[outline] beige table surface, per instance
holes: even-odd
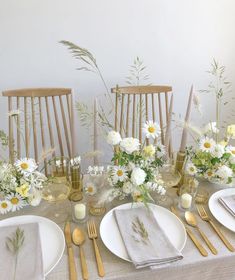
[[[201,227],[219,252],[216,256],[209,252],[209,256],[205,258],[201,256],[190,239],[188,237],[186,245],[182,252],[184,257],[183,260],[165,266],[154,270],[146,269],[136,270],[131,263],[122,260],[114,255],[105,247],[100,238],[98,238],[97,242],[100,249],[103,260],[106,273],[104,279],[127,280],[131,279],[138,280],[142,279],[175,280],[196,280],[200,279],[207,280],[235,280],[235,253],[230,252],[223,244],[210,226],[205,222],[202,221],[198,218]],[[0,219],[4,219],[12,216],[21,215],[38,215],[46,217],[53,215],[55,211],[53,206],[44,201],[37,207],[27,207],[18,212],[1,215]],[[69,280],[67,250],[65,249],[62,259],[54,269],[46,278],[46,280]],[[102,279],[98,277],[95,259],[92,242],[87,238],[84,246],[89,272],[89,280]],[[235,233],[231,232],[221,225],[217,223],[221,230],[235,247]],[[78,257],[78,248],[74,246],[75,258],[78,274],[78,279],[82,279],[80,267],[80,261]],[[60,204],[61,208],[69,212],[70,208],[70,201],[65,201]],[[99,224],[101,218],[95,218],[97,225]],[[64,223],[59,223],[59,224],[63,230]],[[51,220],[58,221],[56,217]],[[196,235],[200,238],[195,230],[193,229]],[[219,190],[217,186],[214,191]],[[75,228],[75,223],[71,225]],[[112,234],[112,230],[110,228],[110,234]],[[207,247],[202,240],[205,248]]]

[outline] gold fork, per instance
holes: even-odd
[[[214,223],[207,213],[203,205],[196,205],[198,212],[202,220],[209,222],[209,223],[215,231],[227,248],[232,252],[234,252],[235,250],[235,249],[223,234],[220,230]]]
[[[105,274],[104,268],[101,256],[99,250],[99,249],[96,242],[96,238],[98,237],[96,229],[96,226],[93,220],[92,221],[88,221],[87,224],[88,235],[89,239],[92,239],[93,241],[94,248],[96,259],[98,271],[99,276],[103,277]]]

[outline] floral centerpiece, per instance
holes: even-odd
[[[151,144],[146,146],[145,142],[141,146],[139,139],[130,137],[122,139],[119,133],[115,131],[112,131],[108,133],[107,142],[114,147],[114,155],[112,159],[114,166],[109,166],[108,171],[109,182],[112,188],[110,192],[110,199],[118,198],[123,199],[126,197],[131,196],[134,202],[142,202],[146,203],[149,201],[153,200],[151,196],[151,192],[156,192],[161,195],[165,195],[165,189],[163,186],[163,182],[157,169],[163,164],[163,157],[165,153],[165,147],[159,143],[155,145]],[[157,139],[161,132],[161,130],[158,124],[151,121],[149,121],[144,124],[143,131],[147,138]]]
[[[14,211],[18,210],[27,205],[37,206],[41,200],[41,192],[43,185],[47,179],[44,174],[40,173],[37,169],[37,165],[34,159],[23,158],[23,159],[18,160],[13,164],[1,162],[0,165],[0,213],[4,214],[10,211],[14,212]]]
[[[186,166],[186,173],[193,175],[197,175],[206,179],[212,182],[222,184],[231,184],[233,180],[235,173],[235,147],[229,144],[230,140],[235,138],[235,125],[231,125],[227,127],[227,131],[225,139],[219,142],[213,139],[219,137],[213,137],[213,135],[216,135],[220,132],[216,125],[216,122],[212,122],[207,125],[204,131],[204,135],[198,140],[198,145],[196,149],[190,148],[187,149],[187,153],[189,160]]]

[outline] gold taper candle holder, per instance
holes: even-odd
[[[80,170],[80,166],[72,166],[70,167],[71,183],[72,186],[70,196],[70,200],[74,201],[78,201],[82,199],[83,198],[82,189],[82,180]]]
[[[179,183],[178,184],[177,194],[179,195],[179,192],[180,188],[182,185],[184,181],[184,166],[186,155],[184,152],[180,152],[180,150],[177,154],[176,158],[175,169],[179,172],[180,172],[181,175],[181,179]]]

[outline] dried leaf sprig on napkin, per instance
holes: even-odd
[[[18,257],[20,250],[22,247],[24,243],[25,238],[24,234],[24,230],[21,230],[18,226],[16,230],[13,234],[13,236],[12,238],[8,237],[6,239],[6,246],[9,251],[13,254],[15,258],[15,262],[14,273],[13,280],[17,279],[16,278],[16,271],[17,267]]]
[[[136,217],[135,221],[132,222],[132,230],[133,230],[135,234],[131,236],[136,240],[134,241],[140,242],[140,241],[146,244],[148,240],[148,233],[145,227],[143,221],[142,223],[138,217]]]

